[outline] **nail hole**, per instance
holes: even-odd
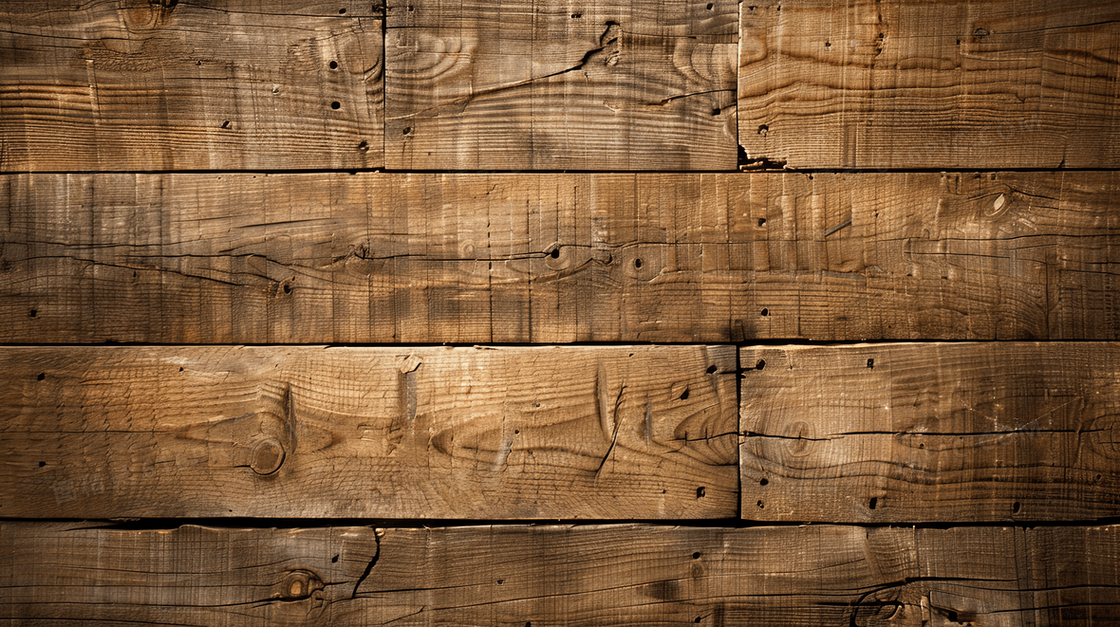
[[[290,284],[285,283],[283,286],[283,291],[285,294],[289,294],[292,292],[292,288]]]
[[[558,246],[557,248],[553,248],[553,249],[550,253],[550,257],[554,259],[556,259],[560,256],[560,252]]]
[[[768,479],[764,477],[760,479],[759,484],[760,486],[764,486],[768,485]]]
[[[332,109],[337,110],[341,107],[340,102],[336,101],[335,101],[330,104]]]
[[[572,13],[570,17],[572,18],[570,19],[577,19],[582,17],[582,13]]]
[[[764,504],[762,500],[758,500],[756,504],[759,509],[764,509]]]
[[[925,444],[920,442],[918,447],[919,449],[923,449],[925,448]]]
[[[368,152],[369,148],[368,142],[363,140],[359,143],[358,148],[358,149],[364,152]]]
[[[635,268],[639,268],[639,270],[642,266],[642,261],[640,258],[636,258],[638,259],[635,259],[634,264]]]
[[[45,461],[41,461],[38,463],[39,467],[44,467],[46,466],[46,462]]]
[[[679,399],[682,400],[686,400],[688,399],[690,394],[690,390],[687,388],[680,394]]]
[[[329,63],[329,67],[332,69],[336,69],[338,68],[338,64],[336,61],[332,61]]]
[[[719,108],[713,108],[711,114],[713,116],[717,116],[721,114],[722,110]]]
[[[1102,479],[1103,475],[1098,473],[1096,476],[1096,480],[1099,481]]]
[[[714,4],[713,3],[709,3],[706,5],[706,9],[708,10],[712,10],[714,6]]]
[[[701,616],[700,618],[699,616],[694,619],[694,623],[700,623],[701,621]]]
[[[692,554],[692,558],[694,559],[698,559],[701,557],[701,553],[699,552],[695,552]]]
[[[756,364],[755,369],[758,370],[762,370],[765,368],[766,364],[765,360],[760,359]]]
[[[758,126],[757,133],[764,136],[768,134],[769,129],[768,125],[764,124]]]
[[[711,365],[706,369],[707,374],[714,374],[717,370],[717,366],[715,365]]]
[[[766,218],[758,218],[758,219],[757,223],[759,227],[764,226],[766,223]]]
[[[340,8],[338,12],[341,15],[346,13],[348,11],[344,8]]]
[[[1015,502],[1013,503],[1012,508],[1012,513],[1016,514],[1020,512],[1021,506],[1020,502]]]
[[[409,135],[412,131],[412,127],[404,127],[403,131],[402,129],[402,134],[405,135]]]
[[[338,556],[337,554],[333,556],[331,560],[332,563],[337,563],[339,558],[339,554]]]
[[[504,583],[504,579],[498,579],[497,582],[498,585],[502,585]]]
[[[514,434],[515,432],[515,435],[520,433],[519,429],[515,429]]]
[[[184,369],[181,365],[179,368],[179,372],[183,372],[184,370]]]
[[[869,502],[869,509],[874,510],[876,509],[877,505],[877,497],[872,497]]]
[[[231,123],[229,123],[231,122],[227,120],[222,123],[221,127],[222,129],[226,129],[230,128]]]
[[[866,367],[870,369],[874,369],[874,360],[873,358],[869,358],[866,362]]]
[[[826,41],[824,45],[826,49],[827,49],[831,47],[831,43]]]
[[[29,312],[29,317],[33,318],[37,317],[38,313],[36,309],[31,309]]]
[[[704,497],[706,492],[706,488],[702,486],[696,489],[696,498],[700,498]]]
[[[45,378],[45,373],[39,373],[37,376],[37,380],[39,381],[43,381]]]
[[[765,317],[769,315],[769,313],[768,308],[763,308],[760,313],[761,316]]]

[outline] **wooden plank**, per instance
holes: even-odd
[[[691,1],[615,0],[585,4],[543,4],[526,0],[446,2],[439,0],[390,0],[387,4],[386,67],[386,165],[398,169],[441,169],[730,170],[736,167],[735,91],[739,7],[734,0]]]
[[[0,548],[9,559],[0,568],[0,617],[46,624],[136,621],[181,625],[309,624],[354,625],[679,625],[683,624],[854,625],[866,626],[1112,624],[1120,619],[1120,530],[1115,526],[1082,527],[909,529],[820,526],[731,529],[645,526],[509,526],[420,529],[349,527],[310,529],[220,529],[189,526],[161,530],[85,528],[77,524],[0,522]]]
[[[1120,107],[1118,97],[1120,59],[1120,4],[1107,0],[1045,2],[1041,0],[981,0],[959,3],[932,3],[916,0],[885,3],[869,0],[835,3],[828,0],[753,0],[743,4],[739,78],[739,141],[753,164],[797,168],[1114,168],[1120,166]]]
[[[274,343],[581,342],[585,341],[740,342],[758,339],[1120,339],[1120,262],[1115,254],[1120,235],[1116,173],[893,174],[409,174],[19,175],[0,178],[0,268],[0,343]]]
[[[834,347],[780,347],[743,350],[741,427],[745,435],[741,445],[743,517],[758,520],[787,521],[930,522],[1085,520],[1120,515],[1120,448],[1116,447],[1120,428],[1120,345],[1113,343],[1046,343],[889,344]]]
[[[79,3],[56,0],[34,0],[0,6],[0,67],[0,171],[114,171],[345,168],[380,167],[383,160],[383,14],[377,3],[333,3],[218,1],[185,2],[133,0]]]
[[[430,519],[638,519],[735,517],[738,507],[736,350],[732,345],[508,348],[146,347],[11,348],[0,352],[0,455],[7,469],[0,490],[0,516],[72,518],[168,517],[361,517]]]

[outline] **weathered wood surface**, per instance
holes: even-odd
[[[573,527],[498,526],[421,529],[350,527],[307,529],[220,529],[190,526],[160,530],[126,530],[77,524],[0,522],[0,617],[43,624],[115,622],[218,626],[258,624],[405,625],[774,625],[855,625],[866,626],[1115,624],[1120,618],[1120,530],[1115,526],[1082,527],[909,529],[830,526],[758,528],[679,528],[636,525]]]
[[[748,519],[779,521],[876,522],[931,522],[1084,520],[1120,515],[1120,343],[1017,343],[898,344],[744,349],[741,416],[742,516]]]
[[[192,2],[129,0],[79,3],[54,0],[2,3],[0,14],[0,172],[124,170],[360,168],[381,166],[383,158],[383,52],[382,13],[377,3],[233,2]]]
[[[752,0],[743,3],[738,102],[739,140],[749,160],[765,165],[799,168],[1117,168],[1120,164],[1120,102],[1118,94],[1120,59],[1120,5],[1109,0],[925,2],[918,0],[884,3],[874,0],[857,0],[840,4],[824,0]]]
[[[10,348],[0,352],[0,455],[6,476],[0,487],[0,516],[75,518],[250,516],[254,517],[354,517],[446,519],[638,519],[735,517],[738,509],[736,350],[734,346],[626,346],[506,348],[144,347]]]
[[[733,170],[737,164],[735,101],[737,67],[738,5],[732,0],[693,1],[627,0],[574,4],[543,4],[527,0],[447,2],[440,0],[390,0],[386,10],[386,167],[402,169],[450,169]]]
[[[463,343],[609,341],[720,342],[775,338],[862,339],[1120,339],[1120,262],[1113,253],[1120,239],[1116,173],[891,174],[415,174],[13,175],[0,182],[0,338],[1,342],[311,343],[350,342]]]

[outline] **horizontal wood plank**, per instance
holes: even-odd
[[[386,165],[393,169],[448,169],[733,170],[737,164],[735,108],[738,8],[734,0],[691,1],[617,0],[580,4],[543,4],[526,0],[446,2],[439,0],[389,0],[387,8],[386,63]]]
[[[826,340],[895,339],[1120,339],[1120,262],[1113,253],[1120,241],[1120,214],[1115,207],[1120,174],[1098,173],[814,174],[416,174],[12,175],[0,181],[0,305],[0,343],[150,342],[155,343],[449,343],[622,341],[721,342],[779,338]]]
[[[97,528],[77,524],[0,522],[0,549],[8,558],[0,567],[0,617],[46,624],[138,621],[172,625],[324,624],[339,625],[682,625],[856,625],[867,626],[1113,624],[1120,619],[1120,530],[1115,526],[1082,527],[909,529],[826,526],[758,528],[676,528],[639,525],[557,527],[498,526],[423,529],[350,527],[307,529],[220,529],[190,526],[160,530]]]
[[[32,0],[0,6],[0,136],[0,171],[113,171],[346,168],[380,167],[383,160],[383,15],[376,3],[232,2],[189,2],[132,0],[77,3],[58,0]]]
[[[1080,520],[1120,516],[1120,448],[1116,447],[1120,428],[1120,345],[1113,343],[1048,343],[879,344],[836,347],[775,347],[743,350],[741,427],[745,435],[741,446],[743,518],[772,521],[929,522]]]
[[[0,454],[6,474],[0,485],[0,516],[64,518],[175,517],[353,517],[447,519],[649,519],[734,518],[738,508],[736,349],[730,345],[512,348],[142,347],[10,348],[0,352]]]
[[[739,140],[750,163],[795,168],[1115,168],[1120,166],[1120,103],[1116,97],[1120,64],[1120,5],[1110,1],[979,0],[963,3],[861,0],[839,3],[823,0],[755,0],[743,4],[738,103]]]

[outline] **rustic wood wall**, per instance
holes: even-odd
[[[30,0],[0,5],[0,619],[10,624],[308,625],[1120,625],[1120,237],[1120,5],[1110,1],[742,0],[458,1]]]

